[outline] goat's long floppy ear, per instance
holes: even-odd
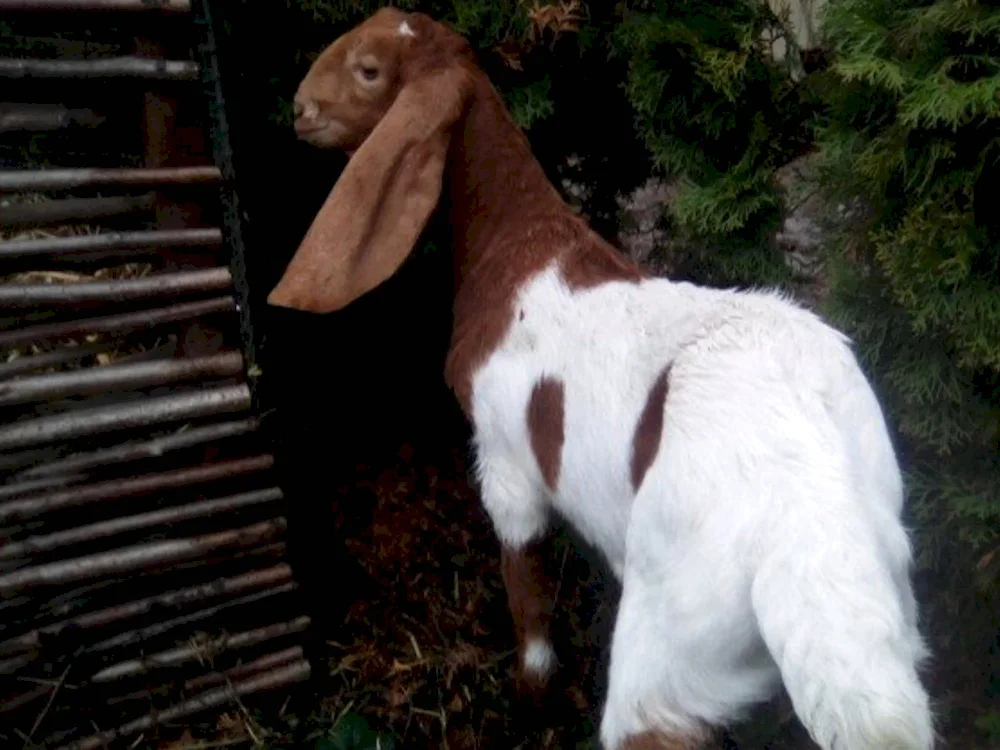
[[[387,112],[348,163],[300,245],[280,281],[268,297],[269,304],[322,314],[342,308],[391,277],[407,257],[439,201],[450,135],[449,130],[461,114],[472,84],[467,72],[457,66],[430,73],[404,86]]]

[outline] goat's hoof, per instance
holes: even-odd
[[[541,708],[545,702],[546,698],[549,693],[549,676],[541,676],[534,672],[523,668],[518,670],[516,685],[516,689],[519,701],[527,708]]]

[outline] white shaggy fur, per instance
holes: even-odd
[[[558,663],[553,647],[547,638],[535,636],[528,639],[525,646],[523,658],[524,666],[527,671],[540,678],[545,679],[552,673]]]
[[[553,507],[605,555],[624,587],[612,648],[610,683],[600,737],[613,750],[628,736],[653,728],[686,731],[739,719],[752,704],[768,698],[782,680],[802,721],[823,750],[926,750],[934,745],[928,699],[916,671],[924,655],[909,578],[910,543],[898,517],[903,503],[901,477],[880,407],[845,338],[813,315],[774,293],[714,290],[662,279],[604,284],[573,292],[554,263],[523,285],[508,335],[473,378],[472,409],[482,497],[502,543],[517,549],[541,535]],[[524,416],[533,386],[544,375],[564,383],[564,443],[557,489],[550,493],[533,454]],[[632,436],[653,383],[667,365],[671,366],[660,448],[637,493],[630,486]]]

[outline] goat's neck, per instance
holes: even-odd
[[[514,123],[492,85],[483,76],[464,119],[453,135],[448,161],[449,208],[456,268],[456,288],[451,346],[444,373],[467,415],[472,415],[472,382],[474,373],[500,342],[513,316],[513,301],[526,279],[559,256],[564,263],[571,253],[576,267],[592,278],[620,275],[622,259],[585,226],[562,199],[531,152],[528,141]]]
[[[571,213],[531,152],[528,141],[513,121],[496,91],[485,76],[477,80],[476,93],[452,141],[448,174],[450,213],[456,269],[456,282],[460,285],[497,250],[495,240],[498,235],[509,236],[509,228],[521,225],[528,219],[542,214],[557,215]],[[509,245],[502,250],[506,255],[517,251]]]

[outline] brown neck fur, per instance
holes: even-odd
[[[586,287],[612,280],[638,281],[645,274],[633,263],[597,235],[566,205],[532,154],[527,139],[517,127],[487,76],[477,69],[472,72],[476,89],[463,120],[456,124],[448,159],[447,179],[457,283],[452,340],[444,375],[466,414],[471,417],[471,381],[475,371],[501,341],[513,317],[512,303],[522,283],[558,257],[568,282],[572,287]]]
[[[498,228],[522,224],[528,215],[546,214],[557,217],[568,210],[531,152],[526,138],[516,126],[489,80],[480,71],[474,71],[475,91],[464,118],[456,126],[449,155],[448,168],[451,220],[458,277],[462,282],[474,265],[487,259]]]

